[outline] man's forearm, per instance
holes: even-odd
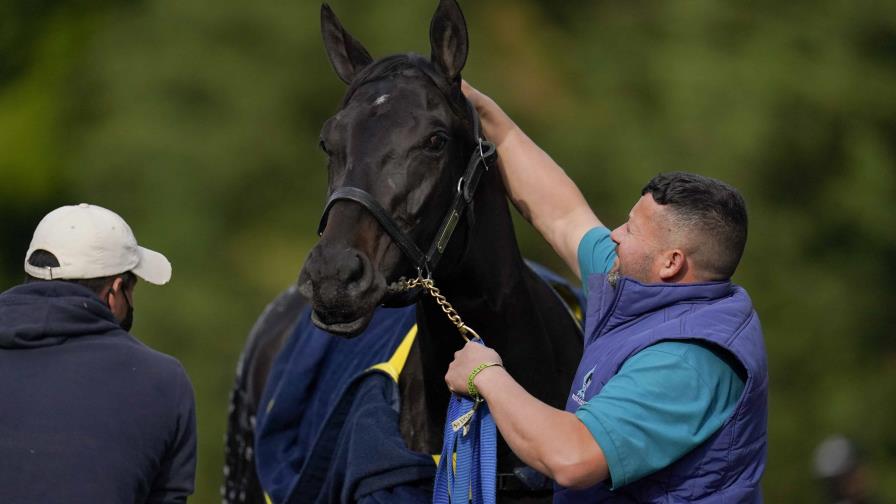
[[[581,192],[560,166],[519,128],[515,128],[507,134],[504,142],[498,149],[500,171],[510,197],[516,207],[554,249],[574,272],[579,276],[577,254],[578,245],[587,230],[602,224],[589,206]]]
[[[608,468],[602,451],[586,427],[571,413],[553,408],[530,395],[504,369],[495,367],[481,372],[475,382],[485,400],[501,434],[512,450],[527,464],[565,486],[580,488],[590,486],[608,477]]]

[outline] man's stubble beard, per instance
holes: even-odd
[[[607,276],[608,281],[613,288],[617,287],[620,277],[626,277],[641,283],[653,283],[650,279],[650,268],[652,261],[652,257],[648,255],[640,256],[637,261],[626,263],[628,264],[624,266],[617,250],[617,259]]]

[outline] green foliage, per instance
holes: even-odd
[[[721,178],[742,189],[750,208],[751,236],[737,279],[753,296],[766,332],[771,374],[770,457],[764,487],[769,502],[816,502],[821,496],[811,474],[810,456],[815,443],[832,432],[846,432],[864,447],[883,501],[896,501],[896,482],[884,476],[896,472],[896,412],[883,406],[896,394],[894,273],[887,267],[896,253],[896,170],[896,6],[880,2],[753,2],[550,2],[535,0],[462,2],[470,26],[471,52],[465,76],[504,106],[525,130],[569,171],[607,224],[621,223],[644,183],[658,171],[689,170]],[[216,502],[220,483],[227,396],[244,337],[267,301],[293,281],[310,246],[325,194],[326,172],[317,144],[319,126],[336,108],[344,88],[327,63],[319,36],[317,2],[149,1],[90,4],[7,2],[0,10],[0,224],[0,279],[16,283],[31,229],[48,209],[85,200],[115,209],[129,221],[143,243],[166,253],[175,267],[171,285],[138,288],[135,333],[153,347],[179,357],[190,373],[197,393],[200,453],[196,502]],[[334,0],[333,6],[348,28],[377,56],[410,50],[428,54],[428,21],[436,2]],[[523,221],[517,224],[526,255],[560,269],[560,262]]]

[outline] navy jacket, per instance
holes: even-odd
[[[183,503],[193,490],[196,439],[193,390],[183,367],[173,358],[150,349],[120,328],[110,311],[89,289],[69,282],[45,281],[22,284],[0,294],[0,502],[5,504],[32,503],[94,504],[99,503]]]

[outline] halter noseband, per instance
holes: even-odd
[[[472,116],[474,138],[477,143],[462,177],[458,180],[455,197],[444,218],[427,253],[423,252],[409,236],[401,230],[392,218],[370,193],[359,188],[348,186],[341,187],[333,191],[327,202],[318,227],[318,235],[322,235],[327,223],[330,210],[337,201],[344,200],[354,201],[365,207],[374,217],[406,256],[413,262],[421,276],[429,277],[434,270],[446,247],[456,226],[467,207],[471,203],[482,174],[483,169],[487,170],[496,157],[495,145],[481,137],[479,116],[474,107],[467,101]]]

